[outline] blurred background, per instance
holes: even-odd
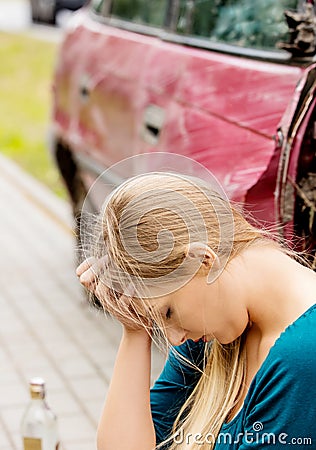
[[[71,12],[67,10],[60,11],[57,18],[57,26],[34,24],[31,17],[31,4],[29,0],[0,0],[0,54],[1,60],[0,71],[0,93],[1,97],[0,114],[0,144],[1,152],[16,162],[28,172],[44,183],[60,197],[65,198],[65,192],[59,178],[56,170],[51,161],[47,150],[48,128],[52,75],[57,47],[62,35],[63,29]]]

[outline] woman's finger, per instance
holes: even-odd
[[[86,259],[77,267],[76,272],[77,276],[80,277],[83,273],[91,268],[93,268],[96,274],[101,269],[105,269],[107,265],[108,261],[108,257],[106,254],[104,257],[98,258],[94,257],[90,257]]]
[[[91,266],[91,267],[81,274],[79,278],[80,283],[87,287],[91,284],[96,282],[96,281],[98,278],[98,272],[96,271],[94,266]]]
[[[77,267],[76,272],[77,276],[79,277],[86,271],[94,264],[98,261],[97,260],[95,257],[90,257],[86,259]]]

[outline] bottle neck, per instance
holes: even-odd
[[[45,392],[43,391],[36,392],[36,391],[31,390],[30,395],[31,393],[31,399],[34,400],[38,400],[43,401],[45,398]]]

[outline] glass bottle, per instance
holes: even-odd
[[[61,450],[59,443],[57,424],[57,417],[48,406],[45,400],[45,381],[41,378],[33,378],[30,382],[30,388],[31,400],[22,419],[21,428],[24,450]]]

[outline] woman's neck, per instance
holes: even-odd
[[[248,314],[251,325],[247,334],[247,354],[254,372],[258,369],[271,347],[282,332],[311,306],[316,303],[316,274],[311,270],[303,266],[278,249],[271,247],[261,247],[257,246],[249,249],[243,258],[244,268],[249,275],[249,282],[246,287],[247,291],[245,295]]]
[[[239,298],[244,298],[250,321],[246,333],[246,368],[245,381],[239,401],[229,414],[228,421],[235,417],[242,405],[252,380],[266,358],[271,348],[282,332],[311,306],[316,303],[316,273],[304,267],[279,250],[265,247],[255,247],[243,255],[243,270],[240,265],[234,266],[247,273],[249,282],[244,284],[244,289],[239,290]],[[243,273],[239,273],[240,278]]]
[[[248,259],[245,263],[249,274],[251,274],[250,290],[247,296],[247,308],[251,322],[256,324],[263,334],[273,334],[283,329],[297,318],[307,309],[316,302],[316,274],[311,270],[303,266],[278,249],[265,247],[261,248],[257,247],[254,252],[248,254]]]

